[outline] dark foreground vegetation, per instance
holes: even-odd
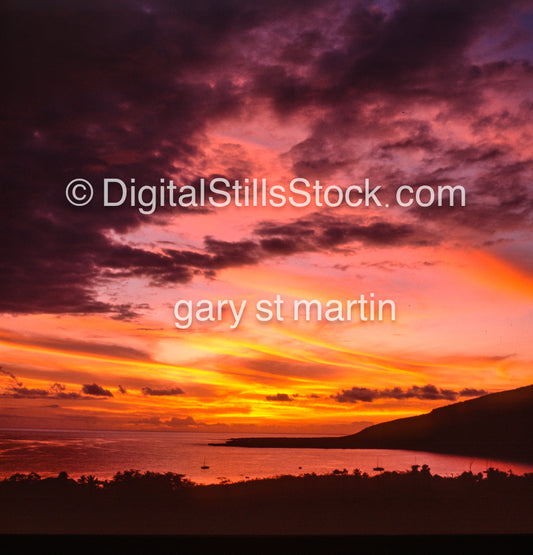
[[[328,475],[281,476],[277,478],[208,486],[193,484],[179,474],[142,473],[132,470],[116,474],[112,480],[102,481],[90,475],[73,481],[63,472],[56,478],[41,479],[37,474],[16,474],[0,482],[0,534],[39,534],[303,534],[533,534],[533,474],[518,476],[492,469],[478,475],[467,472],[453,479],[431,474],[427,465],[420,469],[415,466],[409,473],[387,472],[371,477],[358,471],[337,470]]]

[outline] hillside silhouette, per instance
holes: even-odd
[[[371,426],[355,434],[341,437],[303,438],[245,438],[231,439],[222,445],[247,447],[375,449],[397,449],[423,451],[529,462],[533,462],[533,435],[530,430],[533,419],[533,385],[512,390],[496,393],[434,409],[430,413],[414,417],[404,418]]]

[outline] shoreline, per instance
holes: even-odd
[[[379,446],[363,443],[354,447],[350,442],[351,436],[333,437],[319,437],[307,438],[301,437],[291,438],[270,436],[263,438],[254,437],[244,438],[231,438],[222,443],[208,443],[209,446],[218,447],[258,448],[273,449],[316,449],[331,450],[335,449],[346,450],[377,450],[408,451],[438,455],[445,455],[467,457],[473,457],[477,459],[487,458],[494,462],[533,464],[533,453],[527,452],[513,452],[504,454],[476,449],[476,445],[463,450],[456,448],[437,448],[419,447],[411,444],[396,446],[387,445]]]

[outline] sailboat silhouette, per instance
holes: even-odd
[[[384,467],[380,466],[379,461],[379,456],[377,459],[377,463],[376,467],[373,468],[374,471],[378,471],[379,472],[384,471]]]
[[[204,460],[202,467],[201,465],[201,469],[208,469],[211,468],[207,465],[206,464],[205,457]]]

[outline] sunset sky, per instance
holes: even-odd
[[[533,340],[533,7],[531,2],[471,1],[194,1],[57,2],[8,2],[3,9],[2,149],[0,293],[0,427],[336,433],[352,433],[370,424],[423,413],[442,405],[533,383]],[[286,187],[297,176],[326,186],[379,186],[383,206],[295,207],[164,207],[143,215],[135,205],[103,206],[102,182],[105,177],[157,187],[162,179],[199,188],[200,178],[259,179]],[[288,307],[295,299],[348,300],[371,296],[396,302],[396,321],[309,321],[258,322],[254,303],[281,296]],[[245,314],[234,330],[228,312],[220,322],[196,322],[187,329],[177,329],[173,306],[178,300],[248,300]],[[395,191],[402,186],[464,186],[467,206],[401,207],[394,203]],[[88,180],[96,189],[91,203],[79,207],[69,204],[64,190],[75,177]]]

